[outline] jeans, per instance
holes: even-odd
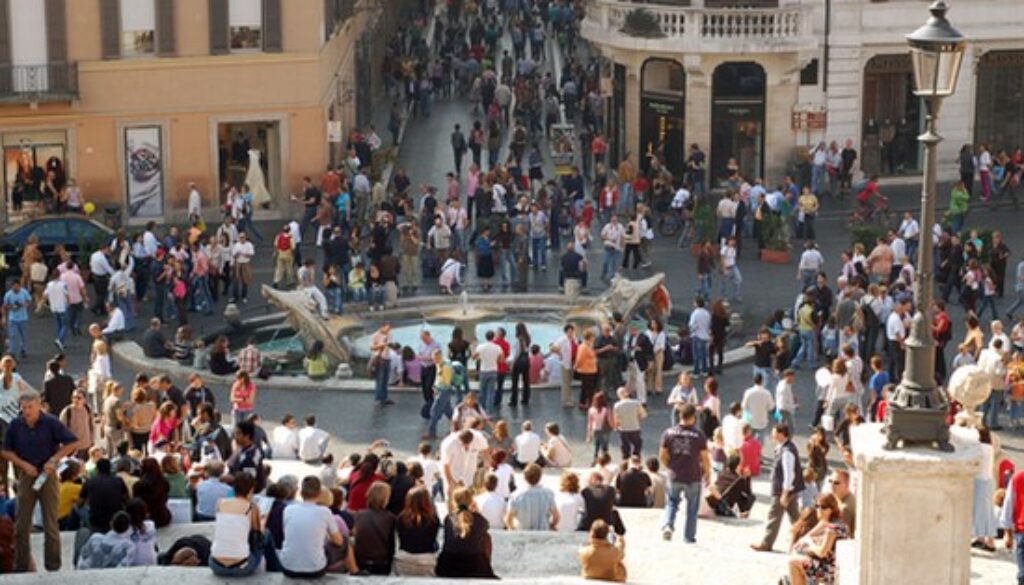
[[[1014,551],[1017,567],[1017,575],[1018,585],[1024,585],[1024,533],[1014,533]]]
[[[620,183],[620,198],[618,204],[618,213],[621,215],[629,215],[633,208],[633,200],[632,183],[628,182]]]
[[[16,321],[12,319],[8,319],[8,331],[9,353],[14,356],[24,355],[26,351],[26,345],[25,328],[28,321]]]
[[[68,325],[69,323],[68,312],[55,312],[54,315],[56,323],[56,339],[63,345],[65,342],[69,328]]]
[[[80,303],[69,303],[68,308],[68,312],[69,326],[71,331],[76,334],[80,333],[81,316],[84,306],[84,302]]]
[[[665,511],[662,524],[664,528],[674,529],[676,517],[681,496],[686,498],[686,515],[684,533],[684,541],[692,543],[696,540],[697,519],[700,506],[700,496],[702,488],[701,482],[677,482],[673,481],[668,483]]]
[[[386,296],[385,287],[378,285],[372,285],[369,292],[370,298],[369,302],[371,306],[384,306]]]
[[[325,291],[329,306],[329,310],[339,315],[343,313],[343,293],[342,289],[339,285],[338,287],[328,288]]]
[[[168,286],[163,283],[156,283],[154,286],[154,316],[164,321],[166,320],[166,302],[168,294]]]
[[[983,294],[981,297],[981,302],[977,310],[977,315],[979,319],[983,317],[985,312],[986,308],[990,309],[994,320],[998,319],[995,303],[995,295],[987,295]]]
[[[246,577],[252,575],[259,567],[263,559],[263,549],[256,549],[251,551],[248,559],[240,565],[231,567],[226,567],[217,562],[215,558],[211,556],[209,559],[209,565],[214,575],[222,577]]]
[[[721,295],[735,301],[741,300],[741,294],[742,276],[737,266],[733,266],[725,269],[725,272],[721,286]],[[732,295],[727,294],[730,284],[732,289]]]
[[[601,279],[604,281],[609,281],[613,278],[617,271],[622,259],[622,252],[613,248],[605,247]]]
[[[214,314],[214,303],[212,297],[212,293],[210,289],[209,276],[201,276],[196,279],[195,286],[196,297],[195,300],[195,309],[203,313],[208,316]]]
[[[694,337],[692,339],[694,366],[693,373],[696,375],[709,372],[708,357],[708,340],[704,340]]]
[[[763,367],[753,366],[753,374],[761,374],[764,388],[774,388],[773,381],[773,372],[772,368],[768,367]]]
[[[982,406],[983,416],[983,423],[990,429],[996,429],[999,425],[999,416],[1005,392],[1004,390],[992,390],[992,391]]]
[[[799,330],[800,347],[790,366],[797,368],[802,360],[813,367],[817,362],[815,347],[816,342],[814,329],[809,330]]]
[[[822,165],[813,165],[812,168],[811,187],[811,191],[816,194],[821,194],[825,186],[826,167]]]
[[[623,460],[627,460],[633,455],[640,456],[643,444],[642,437],[642,433],[640,430],[632,431],[621,431],[620,429],[619,434],[621,451]]]
[[[1017,309],[1024,305],[1024,290],[1016,290],[1016,298],[1013,304],[1007,309],[1006,313],[1008,317],[1012,320],[1013,316]]]
[[[698,274],[697,281],[698,279],[698,285],[697,294],[706,300],[709,300],[711,295],[712,281],[711,273],[705,274]]]
[[[375,401],[382,402],[388,399],[388,386],[390,375],[390,359],[381,359],[374,376],[375,388]]]
[[[498,406],[495,402],[498,378],[498,374],[495,370],[488,372],[480,372],[479,377],[479,393],[480,403],[484,410],[490,413],[496,412]]]
[[[593,441],[593,458],[596,460],[600,452],[608,453],[609,449],[609,441],[610,429],[606,428],[599,430],[594,430],[592,439]]]
[[[436,427],[442,416],[446,416],[451,420],[453,413],[451,398],[452,390],[448,388],[437,387],[437,394],[434,398],[430,411],[430,417],[428,425],[428,432],[431,437],[436,437]]]
[[[531,237],[532,261],[533,266],[542,266],[546,268],[547,263],[546,250],[547,238],[543,236],[539,237]]]

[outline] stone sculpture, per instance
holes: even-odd
[[[956,421],[963,426],[978,427],[981,423],[981,417],[978,416],[977,407],[986,401],[992,389],[992,380],[990,374],[977,365],[968,365],[957,368],[949,379],[948,390],[950,397],[960,403],[964,407],[956,416]]]

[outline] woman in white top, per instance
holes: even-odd
[[[856,403],[857,393],[856,388],[850,379],[847,365],[845,360],[841,358],[837,358],[832,362],[831,371],[831,381],[828,387],[825,398],[826,406],[825,412],[834,416],[841,412],[844,406],[849,402]]]
[[[982,453],[981,464],[974,478],[973,503],[972,510],[972,546],[991,552],[995,552],[994,539],[998,528],[996,520],[995,510],[992,504],[996,463],[995,450],[989,429],[983,426],[978,428],[979,440],[979,446]]]
[[[94,412],[100,412],[99,400],[106,381],[112,377],[110,357],[107,344],[103,338],[102,330],[98,324],[94,323],[89,326],[89,333],[93,340],[90,356],[90,365],[87,376],[88,383],[87,388]]]
[[[0,361],[0,392],[15,392],[19,395],[35,391],[32,387],[23,380],[19,373],[15,371],[17,364],[14,358],[9,355],[5,355]]]
[[[652,343],[654,351],[654,359],[645,372],[645,387],[650,390],[659,395],[663,392],[663,368],[665,351],[667,350],[667,340],[663,324],[657,319],[651,319],[648,324],[648,328],[645,333]]]
[[[559,513],[559,520],[555,529],[559,532],[573,532],[577,530],[580,516],[584,509],[584,501],[579,492],[579,478],[575,473],[565,472],[561,475],[560,488],[555,497],[555,504]]]
[[[235,497],[222,499],[217,503],[213,538],[210,552],[209,565],[215,575],[223,577],[242,577],[251,575],[261,566],[263,558],[263,544],[259,543],[255,548],[250,548],[249,539],[250,530],[262,533],[263,523],[257,508],[251,501],[255,486],[255,478],[249,473],[244,471],[235,475],[233,485]]]
[[[586,260],[589,248],[591,240],[591,231],[589,226],[581,219],[576,225],[573,230],[574,236],[574,250]]]

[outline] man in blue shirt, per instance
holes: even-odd
[[[25,330],[28,319],[28,308],[31,302],[31,294],[22,287],[20,282],[15,281],[10,290],[3,296],[3,315],[7,324],[9,343],[9,350],[12,355],[19,355],[23,358],[27,356]]]
[[[58,522],[59,488],[56,466],[60,460],[74,452],[77,440],[70,430],[54,416],[41,411],[41,397],[35,393],[25,393],[19,399],[22,414],[10,421],[0,455],[17,469],[18,487],[17,491],[18,501],[15,532],[15,572],[26,572],[31,562],[30,541],[33,512],[37,501],[41,507],[45,539],[44,544],[44,562],[47,571],[58,571],[61,567],[61,546]]]

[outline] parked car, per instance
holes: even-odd
[[[87,263],[87,258],[83,258],[81,254],[90,254],[101,246],[103,242],[110,242],[115,234],[113,230],[105,225],[87,217],[70,215],[71,216],[43,216],[8,226],[0,235],[0,252],[4,257],[8,275],[16,275],[20,273],[20,264],[22,252],[30,236],[36,236],[48,266],[53,268],[58,260],[54,254],[56,247],[62,245],[80,265]]]

